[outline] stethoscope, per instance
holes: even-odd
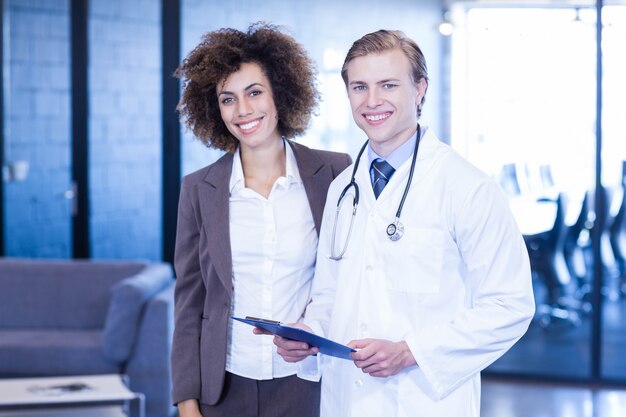
[[[347,249],[348,243],[350,239],[359,200],[359,187],[355,180],[356,174],[361,157],[368,144],[367,140],[358,153],[356,161],[354,165],[350,182],[343,190],[340,195],[338,200],[331,239],[331,252],[330,259],[338,261],[342,259]],[[402,209],[409,190],[413,175],[418,151],[421,138],[421,129],[419,123],[417,126],[417,135],[411,163],[410,170],[404,192],[395,215],[395,220],[387,226],[386,231],[388,238],[392,241],[397,241],[404,235],[404,227],[400,220]],[[352,188],[354,189],[353,206],[351,218],[346,240],[339,254],[335,251],[336,241],[336,234],[339,215],[346,193]]]

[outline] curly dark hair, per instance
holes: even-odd
[[[209,32],[202,36],[202,41],[188,55],[174,73],[176,77],[183,79],[183,89],[182,96],[177,108],[186,125],[206,146],[231,152],[235,150],[239,142],[228,130],[221,117],[217,95],[217,86],[233,73],[239,70],[242,63],[255,63],[259,65],[270,82],[278,117],[278,129],[281,135],[290,138],[301,135],[308,126],[312,115],[316,110],[320,97],[317,87],[315,66],[303,47],[290,36],[280,31],[277,26],[260,22],[250,25],[246,33],[229,27]]]

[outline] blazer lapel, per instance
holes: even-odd
[[[229,153],[218,160],[211,168],[205,177],[203,186],[199,187],[199,202],[203,225],[206,235],[208,252],[211,256],[211,260],[218,276],[229,294],[232,294],[232,256],[230,239],[229,216],[229,188],[232,169],[233,154]]]
[[[333,178],[331,166],[324,163],[314,151],[304,146],[294,142],[288,141],[293,150],[308,199],[318,236],[320,232],[321,223],[326,197],[327,189]]]

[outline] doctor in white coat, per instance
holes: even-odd
[[[295,324],[354,348],[353,361],[322,355],[309,357],[318,350],[303,343],[275,337],[279,352],[287,362],[300,362],[300,377],[316,380],[322,376],[321,417],[360,417],[375,416],[480,417],[480,371],[500,357],[524,334],[535,311],[527,250],[505,198],[495,183],[437,138],[431,129],[417,125],[428,84],[425,60],[419,47],[401,32],[380,30],[356,41],[349,51],[342,70],[354,118],[369,139],[354,164],[335,179],[330,187],[321,230],[312,294],[303,323]],[[384,160],[394,168],[391,172],[371,162]],[[378,197],[374,194],[381,189],[379,181],[388,182]]]

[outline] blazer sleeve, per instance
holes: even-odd
[[[192,186],[185,179],[182,185],[179,203],[174,263],[177,278],[175,288],[175,323],[171,358],[172,372],[172,396],[174,404],[189,399],[199,399],[201,387],[200,372],[200,335],[202,310],[206,292],[202,278],[199,257],[199,239],[201,227],[196,218],[191,196]]]

